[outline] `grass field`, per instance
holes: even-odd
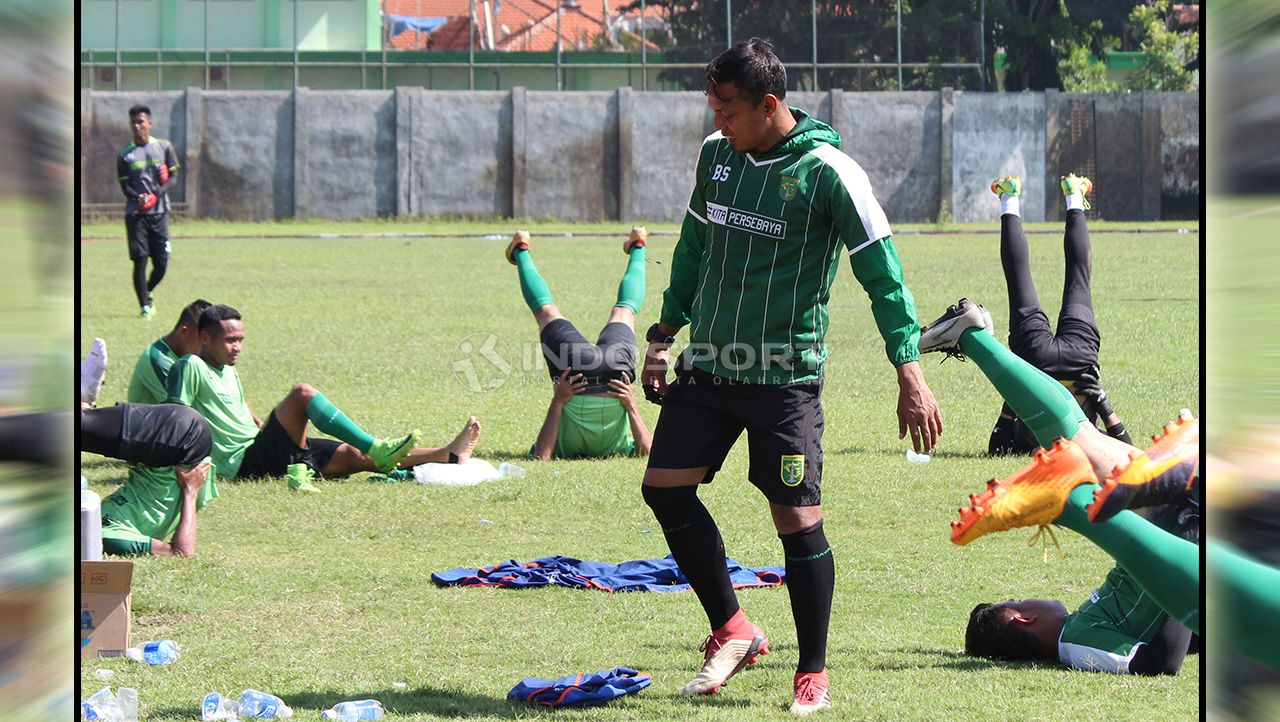
[[[102,687],[93,670],[115,669],[113,685],[139,688],[145,720],[191,720],[204,693],[258,688],[281,695],[303,720],[343,699],[380,698],[396,720],[538,718],[547,712],[506,703],[504,694],[524,676],[552,677],[622,664],[654,674],[651,688],[601,709],[555,713],[568,719],[786,720],[797,648],[785,589],[741,592],[743,608],[771,636],[774,651],[715,697],[684,700],[677,691],[698,666],[706,622],[693,595],[546,590],[437,589],[428,580],[433,571],[555,554],[611,562],[664,556],[668,550],[639,494],[642,460],[523,462],[527,476],[463,489],[367,483],[367,475],[324,483],[321,495],[290,495],[283,480],[220,484],[222,496],[199,516],[199,555],[193,559],[144,559],[137,564],[133,591],[134,639],[175,639],[184,657],[168,667],[146,668],[122,659],[84,663],[81,680],[87,693]],[[926,357],[925,372],[945,414],[946,433],[931,465],[907,465],[896,431],[896,387],[863,294],[846,267],[832,294],[827,373],[824,504],[838,571],[828,660],[835,708],[824,718],[871,720],[1177,720],[1197,717],[1200,659],[1189,657],[1179,677],[1131,678],[966,658],[962,653],[964,623],[975,602],[1027,597],[1060,598],[1074,609],[1101,580],[1112,561],[1084,539],[1062,530],[1064,558],[1025,547],[1030,529],[989,537],[961,549],[948,542],[948,522],[966,496],[1019,462],[983,456],[1000,399],[974,365]],[[551,394],[545,373],[520,362],[535,351],[536,331],[499,241],[479,238],[270,239],[280,224],[181,224],[154,322],[138,320],[123,240],[82,244],[81,354],[96,335],[108,341],[111,365],[101,404],[123,399],[132,365],[145,345],[168,330],[182,304],[198,296],[235,306],[244,314],[248,341],[239,366],[251,408],[263,416],[295,381],[312,383],[371,432],[384,436],[420,426],[432,443],[448,441],[471,413],[485,425],[477,456],[494,460],[517,459],[530,447]],[[1196,233],[1117,233],[1098,227],[1093,236],[1104,386],[1136,439],[1150,434],[1181,407],[1199,407],[1199,253]],[[964,294],[990,306],[1000,329],[1009,320],[995,235],[902,235],[897,242],[924,322]],[[618,246],[626,227],[541,225],[603,235],[535,239],[535,256],[562,309],[589,337],[603,323],[625,263]],[[720,525],[729,555],[749,566],[781,564],[780,549],[760,496],[746,481],[745,443],[738,444],[715,483],[700,492]],[[475,333],[496,335],[510,352],[517,369],[495,389],[473,393],[453,374],[460,341]],[[1034,275],[1051,318],[1057,311],[1063,265],[1060,236],[1039,234],[1031,239]],[[657,316],[675,238],[653,238],[642,328]],[[124,479],[123,466],[86,454],[81,462],[92,488],[105,496]],[[447,232],[507,232],[511,224],[447,224]],[[183,240],[184,234],[258,237]],[[644,405],[646,420],[657,421],[657,407]],[[312,223],[316,233],[346,228]],[[402,229],[433,232],[432,223]]]

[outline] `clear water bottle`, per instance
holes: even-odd
[[[125,656],[132,660],[150,665],[162,665],[171,663],[179,658],[179,646],[171,640],[161,640],[159,641],[148,641],[141,645],[125,650]]]
[[[120,715],[120,722],[138,722],[138,693],[136,689],[124,687],[121,687],[116,694],[116,700]]]
[[[205,722],[216,722],[224,720],[237,720],[238,712],[236,703],[229,695],[225,696],[215,691],[206,695],[201,706],[201,719]]]
[[[499,479],[524,479],[525,471],[522,467],[506,462],[502,462],[498,468]]]
[[[81,717],[84,722],[120,722],[120,712],[116,698],[109,687],[105,687],[81,703]]]
[[[293,716],[293,711],[279,698],[270,694],[251,689],[242,692],[239,701],[239,716],[243,719],[287,719]]]
[[[370,699],[364,700],[343,702],[322,713],[322,720],[334,720],[340,722],[359,722],[367,720],[380,720],[383,716],[384,710],[380,702]]]

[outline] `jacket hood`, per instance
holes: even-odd
[[[827,144],[839,149],[843,143],[839,134],[829,125],[811,117],[804,111],[795,107],[787,106],[798,122],[790,133],[782,139],[779,144],[763,155],[769,156],[783,154],[803,153],[811,150],[821,144]]]

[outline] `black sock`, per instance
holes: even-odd
[[[449,452],[448,457],[448,462],[446,463],[453,464],[458,464],[460,459],[457,454],[453,452]]]
[[[167,258],[155,258],[153,261],[153,267],[147,284],[148,298],[148,303],[151,302],[150,292],[156,288],[163,278],[167,269]]]
[[[1113,426],[1107,426],[1106,431],[1107,435],[1132,445],[1132,440],[1123,422],[1119,422]]]
[[[147,287],[146,280],[146,274],[147,258],[133,260],[133,284],[136,296],[140,307],[147,305],[150,297]]]
[[[823,521],[797,533],[779,536],[784,548],[788,590],[795,622],[799,651],[798,672],[821,672],[825,667],[825,655],[835,578],[834,556],[823,531]]]
[[[683,574],[693,588],[706,613],[712,629],[720,629],[740,608],[728,574],[723,541],[710,513],[698,498],[696,486],[665,488],[643,485],[642,490],[644,500],[652,510],[662,529],[672,555]]]

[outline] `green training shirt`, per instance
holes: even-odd
[[[613,397],[576,395],[563,406],[553,453],[553,458],[566,458],[585,457],[597,458],[633,454],[635,447],[628,416],[621,403]]]
[[[168,397],[167,384],[169,371],[179,358],[164,339],[160,338],[146,348],[136,362],[127,393],[127,401],[131,403],[158,404],[165,403]]]
[[[185,355],[175,363],[169,373],[167,401],[187,405],[200,413],[208,423],[212,434],[213,448],[212,458],[218,474],[225,478],[235,478],[245,450],[254,440],[259,430],[245,400],[242,387],[234,366],[215,369],[197,355]]]
[[[907,288],[886,216],[873,195],[867,174],[854,160],[840,151],[841,137],[829,126],[792,107],[798,125],[769,152],[737,154],[718,131],[705,139],[697,162],[696,181],[674,255],[669,286],[664,293],[660,321],[676,327],[690,326],[689,348],[682,354],[691,364],[711,374],[774,385],[820,377],[827,352],[824,339],[828,326],[827,303],[841,253],[848,254],[854,274],[870,298],[872,312],[890,360],[896,366],[918,359],[919,330],[913,298]]]
[[[1103,583],[1064,623],[1058,644],[1059,659],[1064,664],[1075,669],[1123,674],[1129,671],[1129,664],[1142,645],[1150,641],[1167,619],[1167,614],[1134,581],[1121,567],[1117,566],[1110,571]]]
[[[102,501],[102,515],[150,539],[168,540],[174,532],[180,520],[182,492],[173,467],[153,468],[138,464],[130,465],[126,483]],[[197,496],[196,506],[199,511],[211,500],[219,496],[215,481],[216,474],[212,470]]]

